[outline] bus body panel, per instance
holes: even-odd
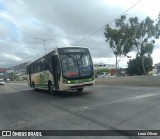
[[[32,79],[35,84],[35,87],[38,88],[48,88],[48,81],[51,80],[52,82],[53,78],[53,77],[51,73],[47,70],[48,71],[44,71],[37,73],[34,74]]]

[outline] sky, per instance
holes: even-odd
[[[45,54],[45,48],[47,52],[52,50],[56,47],[62,46],[75,45],[89,47],[94,63],[115,64],[115,57],[112,51],[109,46],[105,41],[103,25],[104,26],[135,4],[138,0],[74,0],[0,0],[0,57],[1,55],[0,63],[0,67],[10,67],[25,62],[32,61],[36,59]],[[140,21],[144,19],[148,16],[154,20],[158,18],[158,15],[160,11],[160,0],[141,0],[138,4],[131,9],[125,13],[128,18],[131,17],[137,16]],[[160,62],[160,40],[156,40],[155,47],[152,56],[154,64]],[[127,67],[127,62],[129,59],[123,57],[119,63],[119,67]],[[132,52],[128,54],[132,56],[131,59],[135,57],[135,53]],[[114,21],[109,25],[114,27]],[[44,41],[42,40],[47,40],[44,48]]]

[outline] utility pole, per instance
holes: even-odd
[[[46,42],[46,41],[51,40],[55,40],[53,39],[47,39],[37,38],[33,38],[36,39],[40,40],[44,42],[44,47],[45,53],[46,55],[46,44],[45,46]]]

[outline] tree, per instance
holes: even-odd
[[[133,75],[131,76],[136,75],[143,75],[143,70],[141,62],[141,58],[137,56],[135,59],[129,60],[128,64],[128,68],[126,68],[126,73],[129,75]],[[144,60],[144,64],[146,72],[148,72],[153,69],[152,68],[153,61],[151,57],[145,57]]]
[[[149,17],[146,17],[146,19],[140,22],[138,22],[138,18],[136,16],[135,18],[131,18],[129,19],[130,23],[130,28],[132,31],[132,49],[136,51],[137,53],[137,58],[140,58],[141,63],[140,61],[141,66],[139,65],[143,70],[143,74],[147,74],[146,69],[145,63],[144,61],[145,57],[151,58],[151,55],[153,51],[154,47],[155,40],[153,39],[159,38],[158,29],[156,25],[154,25],[154,21]]]
[[[136,51],[137,55],[137,58],[140,58],[141,63],[140,61],[141,66],[139,65],[143,70],[143,74],[147,74],[144,61],[145,57],[151,58],[151,55],[153,51],[154,47],[155,39],[158,39],[160,35],[159,25],[160,19],[160,13],[159,15],[159,19],[156,24],[150,17],[146,17],[144,21],[139,22],[138,17],[131,17],[127,22],[125,14],[115,21],[116,30],[115,28],[112,28],[108,25],[106,26],[105,31],[106,42],[108,42],[114,53],[116,57],[119,56],[123,56],[121,55],[127,56],[127,53],[131,51]]]
[[[121,18],[116,20],[115,22],[116,28],[111,28],[107,23],[107,26],[106,26],[104,34],[106,38],[106,42],[109,43],[110,47],[112,50],[116,58],[116,71],[117,71],[117,65],[120,60],[122,56],[126,56],[127,54],[127,53],[131,51],[131,45],[130,45],[126,42],[129,41],[128,37],[129,37],[128,33],[129,29],[129,26],[125,25],[124,21],[126,20],[126,16],[121,16]],[[119,57],[119,60],[117,60],[118,59]]]
[[[10,80],[13,81],[19,81],[20,79],[21,78],[17,75],[15,75],[12,71],[11,73],[7,73],[9,74],[7,75]]]

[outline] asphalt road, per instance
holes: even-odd
[[[150,87],[138,87],[116,86],[97,85],[92,87],[85,88],[84,92],[80,93],[72,92],[65,92],[59,93],[55,95],[51,95],[46,91],[33,91],[24,83],[9,83],[4,86],[0,86],[0,129],[16,130],[48,130],[46,129],[53,130],[99,130],[103,129],[112,130],[144,130],[160,130],[160,88]]]

